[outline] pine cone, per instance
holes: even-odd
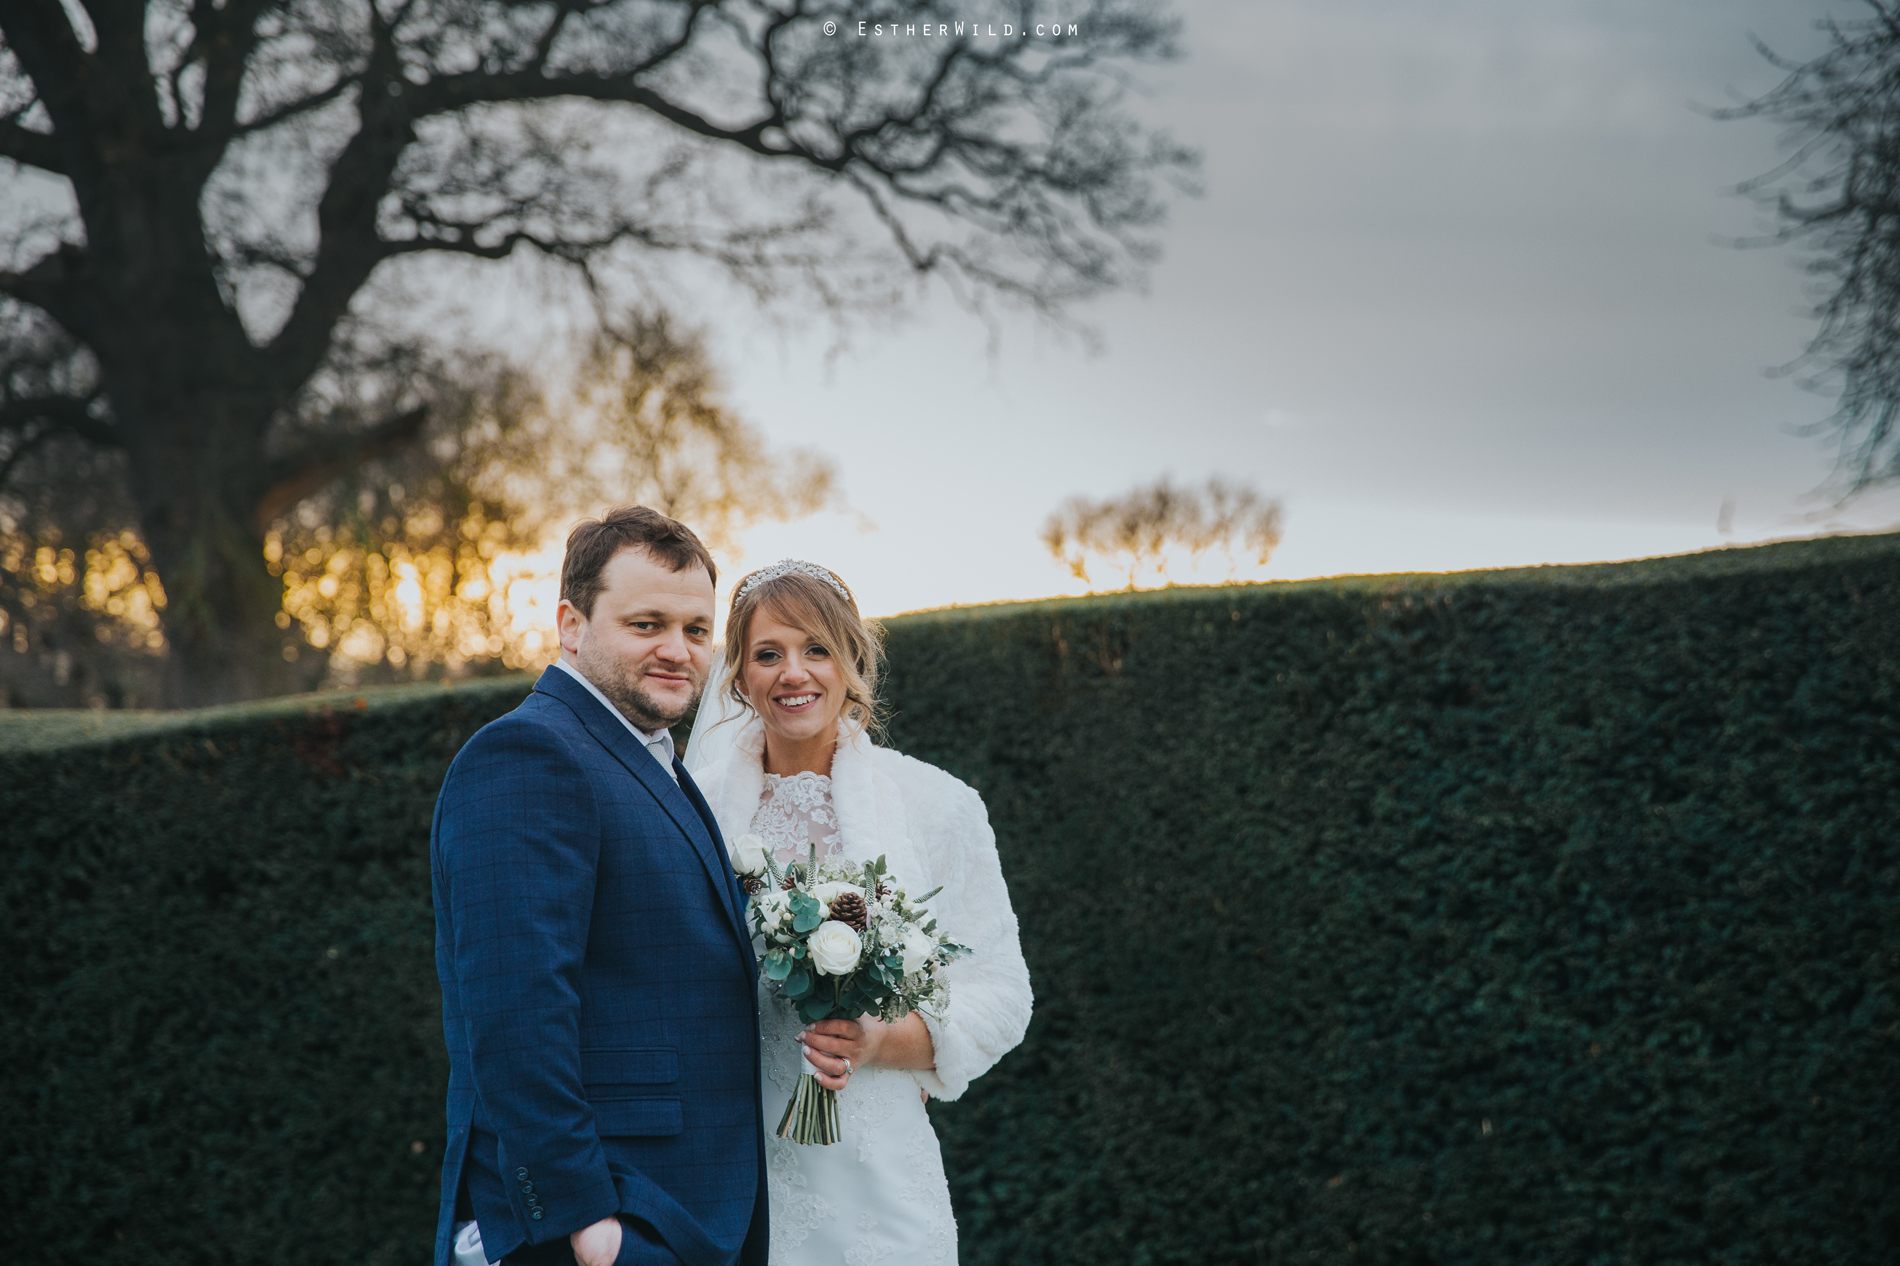
[[[855,892],[846,891],[834,898],[830,904],[830,918],[843,923],[862,933],[867,926],[867,908],[864,899]]]
[[[795,873],[789,870],[779,885],[783,891],[791,891],[797,887],[797,881]]]
[[[741,880],[742,889],[749,895],[756,895],[765,889],[765,883],[756,876],[744,876]]]

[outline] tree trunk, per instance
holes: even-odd
[[[286,662],[285,647],[298,640],[276,626],[283,586],[270,572],[263,554],[262,527],[255,519],[265,458],[262,438],[276,402],[269,393],[248,389],[242,373],[202,344],[186,375],[149,371],[164,362],[146,358],[145,392],[126,387],[113,393],[127,449],[130,489],[136,502],[143,534],[166,593],[163,627],[168,643],[167,703],[178,708],[223,703],[296,689],[307,673]]]
[[[163,628],[169,644],[166,683],[170,706],[191,707],[238,701],[296,688],[298,676],[284,660],[284,648],[293,641],[274,622],[281,605],[282,583],[268,572],[260,541],[249,523],[209,487],[180,488],[159,511],[144,518],[143,531],[166,592]]]
[[[286,662],[284,648],[296,640],[275,626],[283,589],[267,568],[256,511],[268,468],[264,437],[298,384],[285,385],[223,297],[203,256],[195,172],[150,190],[143,206],[128,198],[110,213],[91,216],[117,231],[99,234],[92,251],[99,286],[119,299],[122,307],[91,338],[110,396],[143,534],[166,593],[163,629],[168,642],[167,702],[176,708],[226,703],[294,689],[307,674]],[[138,249],[147,237],[170,249]],[[182,244],[198,242],[195,256]]]

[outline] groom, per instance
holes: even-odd
[[[764,1266],[767,1237],[754,963],[737,884],[712,814],[674,753],[669,727],[687,714],[704,685],[710,660],[716,571],[711,557],[689,528],[652,510],[634,506],[576,526],[567,542],[558,611],[562,652],[521,707],[481,729],[454,759],[437,804],[431,847],[436,954],[450,1067],[448,1125],[434,1266],[489,1260],[517,1264]]]

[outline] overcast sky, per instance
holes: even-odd
[[[769,332],[746,317],[707,313],[740,410],[777,443],[816,446],[838,461],[854,512],[752,533],[745,566],[793,553],[835,566],[877,612],[1066,592],[1074,587],[1035,540],[1045,516],[1069,494],[1110,495],[1165,472],[1189,482],[1220,472],[1284,500],[1286,539],[1264,578],[1631,558],[1820,530],[1809,494],[1828,471],[1828,451],[1788,427],[1824,416],[1828,403],[1766,372],[1797,354],[1812,331],[1796,257],[1786,249],[1735,250],[1720,243],[1765,224],[1733,186],[1779,161],[1777,130],[1762,121],[1713,121],[1703,109],[1770,88],[1780,76],[1750,46],[1751,34],[1797,57],[1822,47],[1813,20],[1854,6],[1744,0],[1438,0],[1182,0],[1187,57],[1149,75],[1143,112],[1204,152],[1206,195],[1177,205],[1148,295],[1118,297],[1082,312],[1107,338],[1095,358],[1024,319],[1006,322],[1000,354],[987,360],[984,328],[943,300],[895,331],[864,335],[827,371],[824,340]],[[1900,498],[1884,497],[1832,518],[1849,527],[1900,524]],[[1724,501],[1734,503],[1729,536],[1716,530]]]

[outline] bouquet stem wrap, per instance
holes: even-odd
[[[825,1088],[817,1082],[815,1066],[801,1053],[802,1072],[776,1132],[778,1137],[802,1144],[830,1145],[840,1141],[841,1133],[837,1092]]]

